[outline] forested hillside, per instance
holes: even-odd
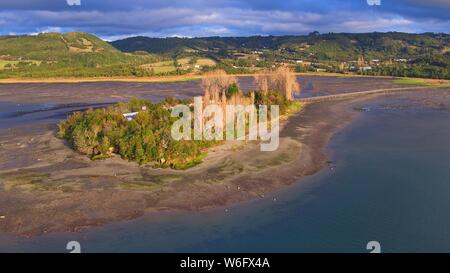
[[[366,66],[373,65],[368,69],[363,71],[365,74],[441,78],[450,78],[450,35],[429,33],[419,34],[413,34],[393,32],[386,33],[336,34],[320,34],[316,32],[303,36],[271,36],[231,37],[187,38],[158,38],[134,37],[110,43],[115,47],[125,52],[144,51],[174,57],[192,54],[209,57],[218,60],[229,67],[235,67],[234,72],[240,71],[236,68],[261,67],[269,67],[276,63],[296,63],[306,61],[313,64],[308,67],[299,67],[298,71],[311,70],[325,70],[333,72],[341,72],[354,70],[358,59],[364,60],[358,66]]]
[[[394,32],[384,33],[338,34],[320,34],[316,32],[302,36],[267,36],[233,37],[181,38],[151,38],[139,36],[108,43],[91,34],[75,32],[66,34],[48,33],[31,36],[0,36],[0,78],[19,77],[31,77],[35,78],[54,77],[142,76],[161,75],[175,75],[193,73],[198,74],[219,67],[230,73],[250,73],[263,69],[284,65],[289,65],[299,72],[312,71],[417,77],[450,79],[450,35],[429,33],[419,34],[411,34]]]
[[[2,78],[9,77],[37,77],[86,76],[105,76],[138,75],[144,74],[143,69],[140,69],[139,65],[156,61],[158,58],[149,54],[134,54],[124,53],[116,49],[106,42],[91,34],[74,32],[65,34],[55,33],[47,33],[34,36],[6,36],[0,37],[0,75]]]

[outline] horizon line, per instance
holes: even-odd
[[[83,31],[45,31],[39,32],[17,34],[13,33],[9,34],[0,34],[0,37],[29,36],[36,36],[44,34],[61,34],[78,33],[82,33],[92,35],[97,37],[103,40],[108,42],[124,40],[126,39],[140,37],[154,39],[168,39],[172,38],[187,39],[218,38],[239,38],[262,37],[300,37],[313,36],[311,35],[317,31],[313,31],[307,34],[265,34],[243,35],[230,35],[200,36],[182,36],[178,35],[166,36],[148,36],[144,34],[139,34],[127,36],[117,39],[108,39],[97,34],[89,32]],[[440,35],[450,35],[450,33],[442,32],[434,32],[430,31],[426,32],[417,32],[395,31],[383,31],[361,32],[322,32],[324,33],[318,32],[314,35],[318,35],[347,34],[373,34],[378,33],[380,34],[397,33],[415,35],[423,35],[427,34]]]

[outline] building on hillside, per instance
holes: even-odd
[[[370,66],[364,66],[359,68],[361,72],[362,71],[364,72],[367,71],[372,70],[372,67]]]
[[[129,113],[124,113],[123,115],[128,121],[132,121],[134,118],[135,120],[135,118],[139,112],[131,112]],[[144,111],[148,110],[147,109],[147,107],[146,106],[142,106],[141,110]]]

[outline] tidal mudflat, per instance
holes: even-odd
[[[150,213],[156,215],[177,211],[224,210],[228,207],[250,200],[265,200],[274,201],[273,192],[291,187],[303,177],[315,174],[326,166],[334,166],[326,147],[329,140],[337,130],[362,116],[368,108],[364,105],[369,101],[379,99],[389,99],[390,103],[398,101],[394,108],[401,109],[405,104],[444,112],[449,110],[449,90],[418,90],[385,96],[372,95],[367,97],[314,103],[306,106],[304,110],[284,122],[280,141],[280,149],[273,153],[259,152],[259,146],[253,143],[230,143],[211,150],[202,164],[186,171],[164,170],[142,167],[115,157],[104,161],[93,161],[72,151],[65,143],[55,137],[56,122],[72,111],[92,107],[100,107],[105,104],[135,96],[156,98],[166,96],[166,91],[157,92],[147,86],[139,91],[125,86],[117,87],[112,82],[110,88],[118,90],[107,94],[107,86],[102,86],[103,90],[92,91],[89,87],[70,86],[70,91],[60,93],[50,100],[54,86],[44,88],[40,85],[13,86],[14,91],[8,91],[8,85],[1,85],[2,110],[1,117],[4,126],[0,130],[0,208],[0,229],[2,233],[24,236],[41,235],[56,232],[85,231],[92,227],[139,218]],[[317,78],[310,77],[301,79],[306,89],[303,95],[324,94],[371,90],[375,79]],[[181,83],[180,90],[171,85],[170,90],[178,90],[181,94],[184,83],[193,86],[188,96],[200,91],[194,82]],[[390,80],[382,79],[378,86],[396,87]],[[36,95],[25,101],[22,92],[35,93]],[[244,88],[251,89],[251,82],[243,82]],[[355,85],[350,84],[351,80],[355,81]]]

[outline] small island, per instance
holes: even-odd
[[[190,106],[193,113],[193,99],[179,99],[172,97],[167,97],[163,101],[156,103],[146,100],[135,98],[126,103],[119,103],[106,108],[93,109],[83,112],[76,112],[58,124],[58,137],[66,140],[71,147],[77,152],[88,155],[92,160],[105,159],[117,154],[124,159],[137,162],[141,165],[148,164],[155,167],[179,169],[185,169],[197,165],[204,158],[207,148],[220,144],[222,142],[215,140],[174,140],[171,136],[171,129],[178,117],[171,115],[171,108],[180,104]],[[223,71],[219,70],[211,72],[204,77],[202,83],[205,93],[202,100],[205,106],[209,104],[216,104],[221,106],[225,112],[226,105],[255,105],[255,109],[263,105],[269,106],[277,105],[281,115],[285,115],[289,112],[300,109],[300,104],[293,101],[293,95],[300,90],[299,85],[295,77],[287,67],[281,67],[273,71],[265,71],[256,75],[255,79],[258,84],[258,90],[246,93],[242,92],[235,77],[228,75]]]

